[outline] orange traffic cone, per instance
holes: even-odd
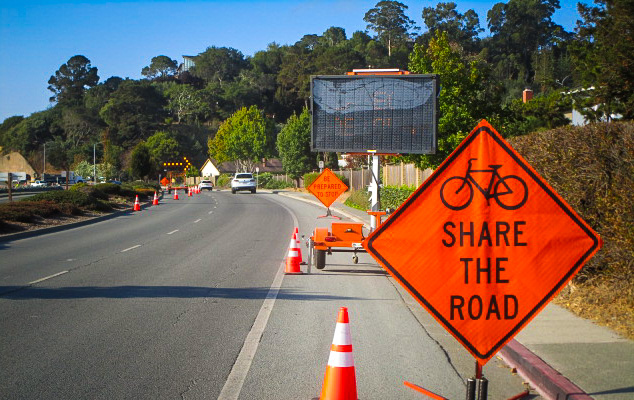
[[[299,254],[299,250],[297,247],[297,243],[295,234],[293,234],[289,244],[289,250],[288,255],[286,259],[286,265],[284,273],[287,274],[302,274],[300,267]]]
[[[177,189],[174,189],[174,195],[173,199],[175,200],[179,200],[178,191]]]
[[[133,210],[136,211],[141,211],[138,195],[136,195],[136,197]]]
[[[154,198],[152,204],[153,205],[158,205],[159,203],[159,201],[156,190],[154,194]]]
[[[299,239],[299,236],[298,227],[295,227],[295,233],[296,241],[299,257],[299,261],[300,265],[304,265],[306,264],[303,260],[301,249],[301,243]]]
[[[357,394],[355,373],[347,308],[341,306],[339,312],[332,345],[321,393],[320,400],[357,400]]]
[[[188,189],[188,197],[192,197],[192,190],[189,186]]]

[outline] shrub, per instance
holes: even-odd
[[[228,187],[233,176],[232,174],[228,174],[224,173],[219,176],[216,180],[216,186],[219,187]]]
[[[349,196],[346,200],[344,204],[350,207],[362,210],[369,210],[371,205],[369,200],[370,194],[365,188],[360,190],[352,190]]]
[[[295,186],[296,185],[292,182],[286,182],[282,180],[278,180],[272,179],[263,186],[260,186],[267,189],[279,189],[294,188]]]
[[[613,122],[593,124],[582,127],[566,127],[509,139],[512,145],[567,202],[577,211],[586,222],[602,236],[605,245],[584,267],[575,279],[581,281],[603,276],[626,285],[622,289],[631,291],[631,285],[634,279],[631,263],[634,258],[634,150],[634,122]]]
[[[96,200],[87,194],[77,190],[65,190],[61,191],[56,191],[41,193],[32,196],[27,200],[34,201],[38,201],[45,200],[60,204],[71,204],[77,207],[85,207],[95,203]]]
[[[114,195],[119,194],[121,190],[121,186],[117,184],[109,183],[103,183],[95,185],[95,188],[105,193],[110,195]]]
[[[381,208],[385,209],[389,208],[393,210],[399,207],[416,189],[416,187],[402,186],[385,186],[380,189]]]

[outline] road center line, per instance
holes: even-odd
[[[121,253],[126,252],[133,249],[140,247],[142,246],[140,245],[137,245],[133,246],[129,248],[122,250]]]
[[[62,275],[69,272],[70,271],[62,271],[57,273],[40,279],[30,282],[29,281],[29,285],[31,285],[39,283],[52,278]]]
[[[197,223],[202,220],[200,219],[196,219],[198,220],[194,221],[194,223]]]
[[[212,214],[213,212],[214,211],[209,211],[208,214]]]
[[[174,233],[180,231],[177,229],[173,231],[167,233],[167,235],[170,235]]]

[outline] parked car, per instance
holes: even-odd
[[[248,190],[252,193],[256,193],[256,180],[251,173],[236,173],[231,182],[231,190],[234,195],[237,191]]]
[[[47,185],[48,184],[44,181],[40,180],[37,180],[31,183],[31,187],[46,187]]]
[[[209,191],[213,190],[213,183],[209,180],[203,180],[199,183],[198,188],[198,189],[202,191],[204,189],[209,190]]]

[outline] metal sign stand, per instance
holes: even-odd
[[[322,218],[332,217],[332,218],[336,219],[341,220],[341,218],[337,216],[332,214],[330,209],[331,208],[327,207],[327,213],[325,215],[319,216],[318,215],[317,219]]]

